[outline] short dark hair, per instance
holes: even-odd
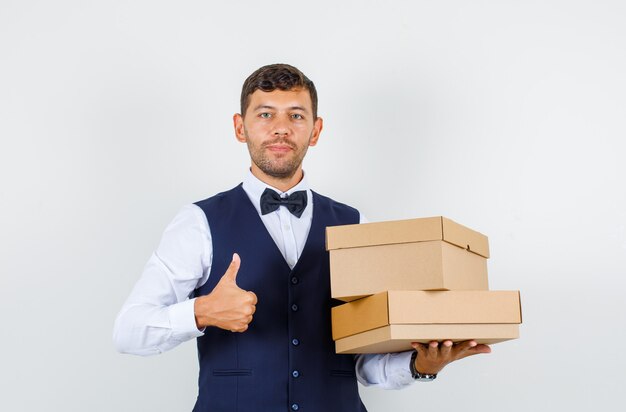
[[[251,94],[257,90],[261,90],[265,92],[270,92],[277,89],[285,91],[299,88],[308,89],[312,104],[313,118],[317,120],[317,93],[314,83],[308,78],[297,68],[287,64],[271,64],[259,68],[246,79],[242,88],[240,104],[241,115],[245,116],[245,111],[248,107]]]

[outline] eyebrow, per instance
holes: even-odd
[[[256,111],[264,109],[271,110],[276,110],[276,107],[268,105],[258,105],[260,106],[256,106],[253,110]],[[307,112],[307,109],[303,107],[299,106],[291,106],[286,109],[291,110],[299,110],[305,112]]]

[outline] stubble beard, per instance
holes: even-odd
[[[267,142],[259,146],[254,145],[248,137],[247,142],[248,149],[253,163],[265,174],[278,179],[289,179],[293,177],[300,167],[308,149],[308,144],[300,148],[293,143],[283,138],[280,138],[270,142]],[[287,152],[284,156],[275,157],[268,155],[267,146],[272,145],[277,143],[287,145],[293,149],[292,153]]]

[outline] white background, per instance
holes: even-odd
[[[325,127],[318,146],[310,150],[304,166],[315,190],[359,208],[372,221],[443,215],[489,235],[492,257],[489,262],[491,289],[521,289],[524,320],[520,340],[494,345],[492,353],[450,364],[435,383],[418,384],[399,392],[360,388],[369,411],[452,410],[476,411],[615,410],[623,405],[624,374],[626,239],[625,143],[626,131],[626,6],[621,1],[319,1],[315,2],[205,1],[0,1],[0,319],[0,411],[190,411],[197,394],[195,344],[191,341],[162,356],[145,358],[116,354],[111,341],[113,320],[169,221],[182,206],[239,183],[249,162],[246,147],[234,140],[231,120],[244,78],[264,63],[288,62],[302,69],[317,84]]]

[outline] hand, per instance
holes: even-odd
[[[450,340],[446,340],[441,343],[432,340],[429,344],[423,344],[415,342],[411,344],[418,352],[415,362],[415,367],[418,372],[425,374],[436,374],[451,362],[473,355],[481,353],[490,353],[491,349],[488,345],[482,344],[478,344],[473,340],[459,342],[455,344]]]
[[[243,332],[248,329],[248,325],[252,321],[253,315],[256,309],[257,297],[253,292],[243,290],[236,285],[236,278],[240,265],[240,259],[239,255],[234,253],[232,262],[223,276],[210,294],[195,299],[194,308],[196,323],[199,329],[209,326],[214,326],[234,332]]]

